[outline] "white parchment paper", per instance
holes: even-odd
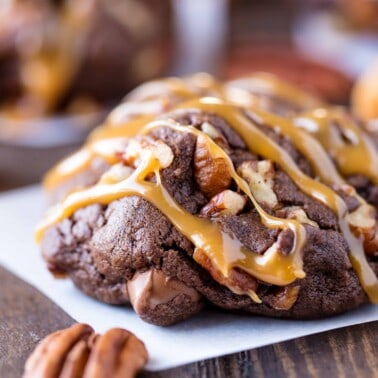
[[[296,321],[280,320],[249,316],[240,316],[228,314],[224,312],[204,312],[193,318],[180,324],[166,328],[162,328],[143,323],[130,308],[109,306],[88,298],[73,286],[69,280],[54,280],[46,269],[33,239],[33,230],[43,211],[44,205],[42,193],[40,187],[30,187],[0,195],[0,263],[37,288],[60,306],[77,321],[90,323],[100,333],[111,327],[117,326],[124,327],[132,331],[144,341],[150,354],[150,360],[146,369],[159,370],[195,361],[253,348],[349,325],[378,320],[378,306],[369,305],[344,315],[318,321]]]

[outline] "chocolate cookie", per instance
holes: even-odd
[[[166,105],[176,108],[166,114],[164,110],[127,113],[128,122],[117,123],[113,112],[109,122],[92,135],[82,150],[70,160],[60,164],[49,176],[49,189],[55,193],[70,182],[72,194],[61,193],[61,199],[40,225],[37,235],[42,243],[42,252],[50,270],[57,275],[68,275],[79,288],[89,295],[107,303],[123,305],[130,303],[141,318],[154,324],[167,325],[192,316],[208,303],[229,310],[278,317],[307,319],[323,317],[343,312],[378,299],[376,222],[374,208],[365,202],[346,181],[316,138],[286,119],[255,107],[235,105],[235,99],[196,98],[197,86],[174,92],[171,82],[167,87],[178,97],[193,98],[185,102]],[[213,84],[200,87],[201,91],[217,92],[218,97],[226,98],[226,90]],[[97,174],[91,167],[97,157],[105,164]],[[143,103],[156,100],[156,95],[137,100]],[[81,189],[71,183],[81,181]]]

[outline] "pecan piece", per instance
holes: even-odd
[[[130,378],[135,376],[138,371],[140,371],[147,361],[148,355],[144,345],[135,335],[128,331],[120,328],[113,328],[108,331],[102,336],[98,340],[95,344],[89,358],[83,377],[86,378],[103,378],[107,377],[120,378]]]
[[[224,158],[214,158],[211,153],[205,139],[200,136],[197,139],[196,148],[194,154],[194,175],[199,188],[207,197],[211,198],[216,194],[226,189],[230,186],[232,178],[228,165]]]
[[[274,209],[278,204],[278,199],[273,189],[275,172],[273,163],[268,160],[263,160],[261,161],[247,161],[242,163],[238,168],[238,173],[246,180],[250,187],[252,193],[260,204],[270,209]]]
[[[29,358],[25,365],[23,378],[69,378],[92,377],[96,378],[115,377],[133,377],[146,363],[148,356],[144,345],[138,338],[128,331],[118,328],[111,329],[102,336],[94,333],[93,329],[87,324],[75,324],[70,328],[54,332],[41,341]]]
[[[209,257],[205,253],[202,249],[196,248],[194,253],[194,257],[195,261],[208,271],[212,278],[221,284],[229,288],[233,292],[240,295],[244,294],[248,294],[256,303],[262,303],[256,294],[258,287],[258,281],[253,277],[239,268],[233,268],[231,269],[228,277],[225,277],[214,265]]]
[[[314,221],[309,218],[304,210],[298,206],[288,206],[290,207],[285,207],[281,209],[277,210],[276,215],[283,218],[294,219],[298,221],[303,224],[306,224],[319,228],[319,225]]]
[[[83,324],[76,324],[65,330],[61,330],[53,333],[46,337],[37,347],[27,361],[25,365],[24,378],[48,378],[59,377],[67,357],[78,342],[83,341],[85,342],[94,331],[89,325]]]
[[[357,209],[352,212],[348,214],[347,218],[351,229],[357,237],[362,237],[364,241],[364,248],[366,254],[375,256],[378,254],[377,250],[378,244],[378,230],[376,218],[376,213],[374,208],[370,205],[366,204],[361,204]]]
[[[125,164],[134,168],[138,167],[141,161],[146,155],[151,154],[159,161],[161,168],[166,168],[170,166],[174,158],[173,152],[169,146],[160,140],[156,140],[148,136],[140,136],[130,140],[127,145],[120,157]]]
[[[212,124],[208,122],[204,122],[201,126],[201,131],[208,135],[211,139],[212,139],[221,147],[225,150],[229,150],[229,146],[228,143],[226,139],[220,131],[215,128]]]
[[[242,211],[246,203],[246,198],[242,195],[228,189],[218,194],[211,198],[210,202],[203,207],[200,212],[201,215],[207,217],[216,217],[226,215],[237,215],[241,211]]]
[[[297,300],[300,290],[300,286],[292,286],[288,287],[279,288],[273,296],[265,298],[264,302],[268,304],[277,310],[290,310]]]

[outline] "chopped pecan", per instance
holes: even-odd
[[[348,214],[348,221],[351,226],[356,229],[361,231],[363,233],[374,234],[375,228],[376,226],[375,209],[371,206],[367,204],[363,204],[354,211]]]
[[[148,154],[153,154],[154,157],[159,160],[161,168],[166,168],[170,166],[174,158],[173,152],[169,146],[160,140],[156,140],[150,137],[146,136],[132,138],[127,145],[121,157],[123,161],[128,165],[135,168],[138,166],[142,158]]]
[[[272,162],[268,160],[257,161],[247,161],[242,163],[238,168],[238,172],[248,183],[252,193],[260,204],[269,208],[274,209],[278,204],[278,200],[276,195],[274,191],[273,192],[274,180],[273,182],[275,172],[274,167]]]
[[[278,210],[276,214],[278,216],[283,218],[294,219],[298,221],[303,224],[308,224],[315,227],[319,228],[318,224],[310,219],[308,217],[306,213],[303,209],[298,206],[289,206]]]
[[[224,149],[228,150],[229,148],[228,142],[221,132],[216,129],[212,124],[208,122],[205,122],[201,124],[201,130],[217,143],[220,146]]]
[[[211,198],[210,202],[201,209],[200,214],[206,217],[215,217],[225,215],[237,215],[244,207],[246,203],[246,198],[242,195],[235,192],[231,190],[225,190]]]
[[[128,331],[118,328],[111,329],[103,335],[97,335],[89,325],[83,324],[76,324],[71,327],[51,334],[41,341],[29,358],[25,365],[23,378],[77,378],[82,377],[86,378],[129,377],[134,377],[139,370],[144,366],[148,358],[147,352],[142,342],[134,335]]]
[[[277,310],[289,310],[295,303],[297,299],[300,290],[300,286],[292,286],[288,287],[279,288],[274,295],[264,298],[264,302],[268,304]]]
[[[134,169],[121,163],[119,163],[114,165],[107,171],[102,175],[99,181],[99,184],[111,184],[120,182],[126,179],[133,173]]]
[[[256,294],[255,294],[258,287],[258,281],[253,277],[249,274],[238,268],[232,268],[227,278],[214,266],[210,258],[206,255],[202,249],[196,247],[194,254],[194,260],[207,270],[214,279],[222,285],[226,286],[233,292],[237,294],[248,294],[254,301],[259,303],[260,301]]]
[[[362,204],[354,211],[348,214],[347,219],[352,230],[354,234],[358,237],[362,236],[364,241],[364,248],[366,253],[370,255],[378,255],[378,230],[375,209],[371,206],[367,204]]]
[[[289,229],[284,229],[286,230],[282,230],[278,236],[276,243],[273,244],[273,246],[276,246],[277,250],[284,255],[288,255],[292,250],[294,243],[294,235],[293,231]]]
[[[226,189],[230,186],[232,178],[226,161],[222,158],[214,158],[211,153],[205,139],[200,136],[198,137],[194,156],[194,171],[196,182],[199,188],[207,197],[211,198],[216,194]]]

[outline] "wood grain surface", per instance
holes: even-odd
[[[201,377],[211,377],[226,378],[230,377],[251,378],[257,377],[276,378],[299,378],[314,377],[325,378],[344,377],[363,378],[378,377],[378,322],[374,322],[323,333],[248,351],[186,365],[173,369],[157,373],[144,373],[140,376],[152,378]]]
[[[232,355],[203,361],[156,373],[144,372],[139,376],[148,378],[205,377],[291,377],[295,378],[308,377],[378,377],[378,322],[365,324],[327,332]],[[25,360],[40,339],[46,335],[58,329],[64,328],[75,322],[66,313],[39,292],[4,269],[0,267],[0,378],[14,378],[21,377]]]
[[[67,327],[74,322],[65,312],[39,292],[4,269],[0,267],[0,378],[7,378],[20,377],[22,373],[25,360],[37,343],[48,334],[58,329]]]

